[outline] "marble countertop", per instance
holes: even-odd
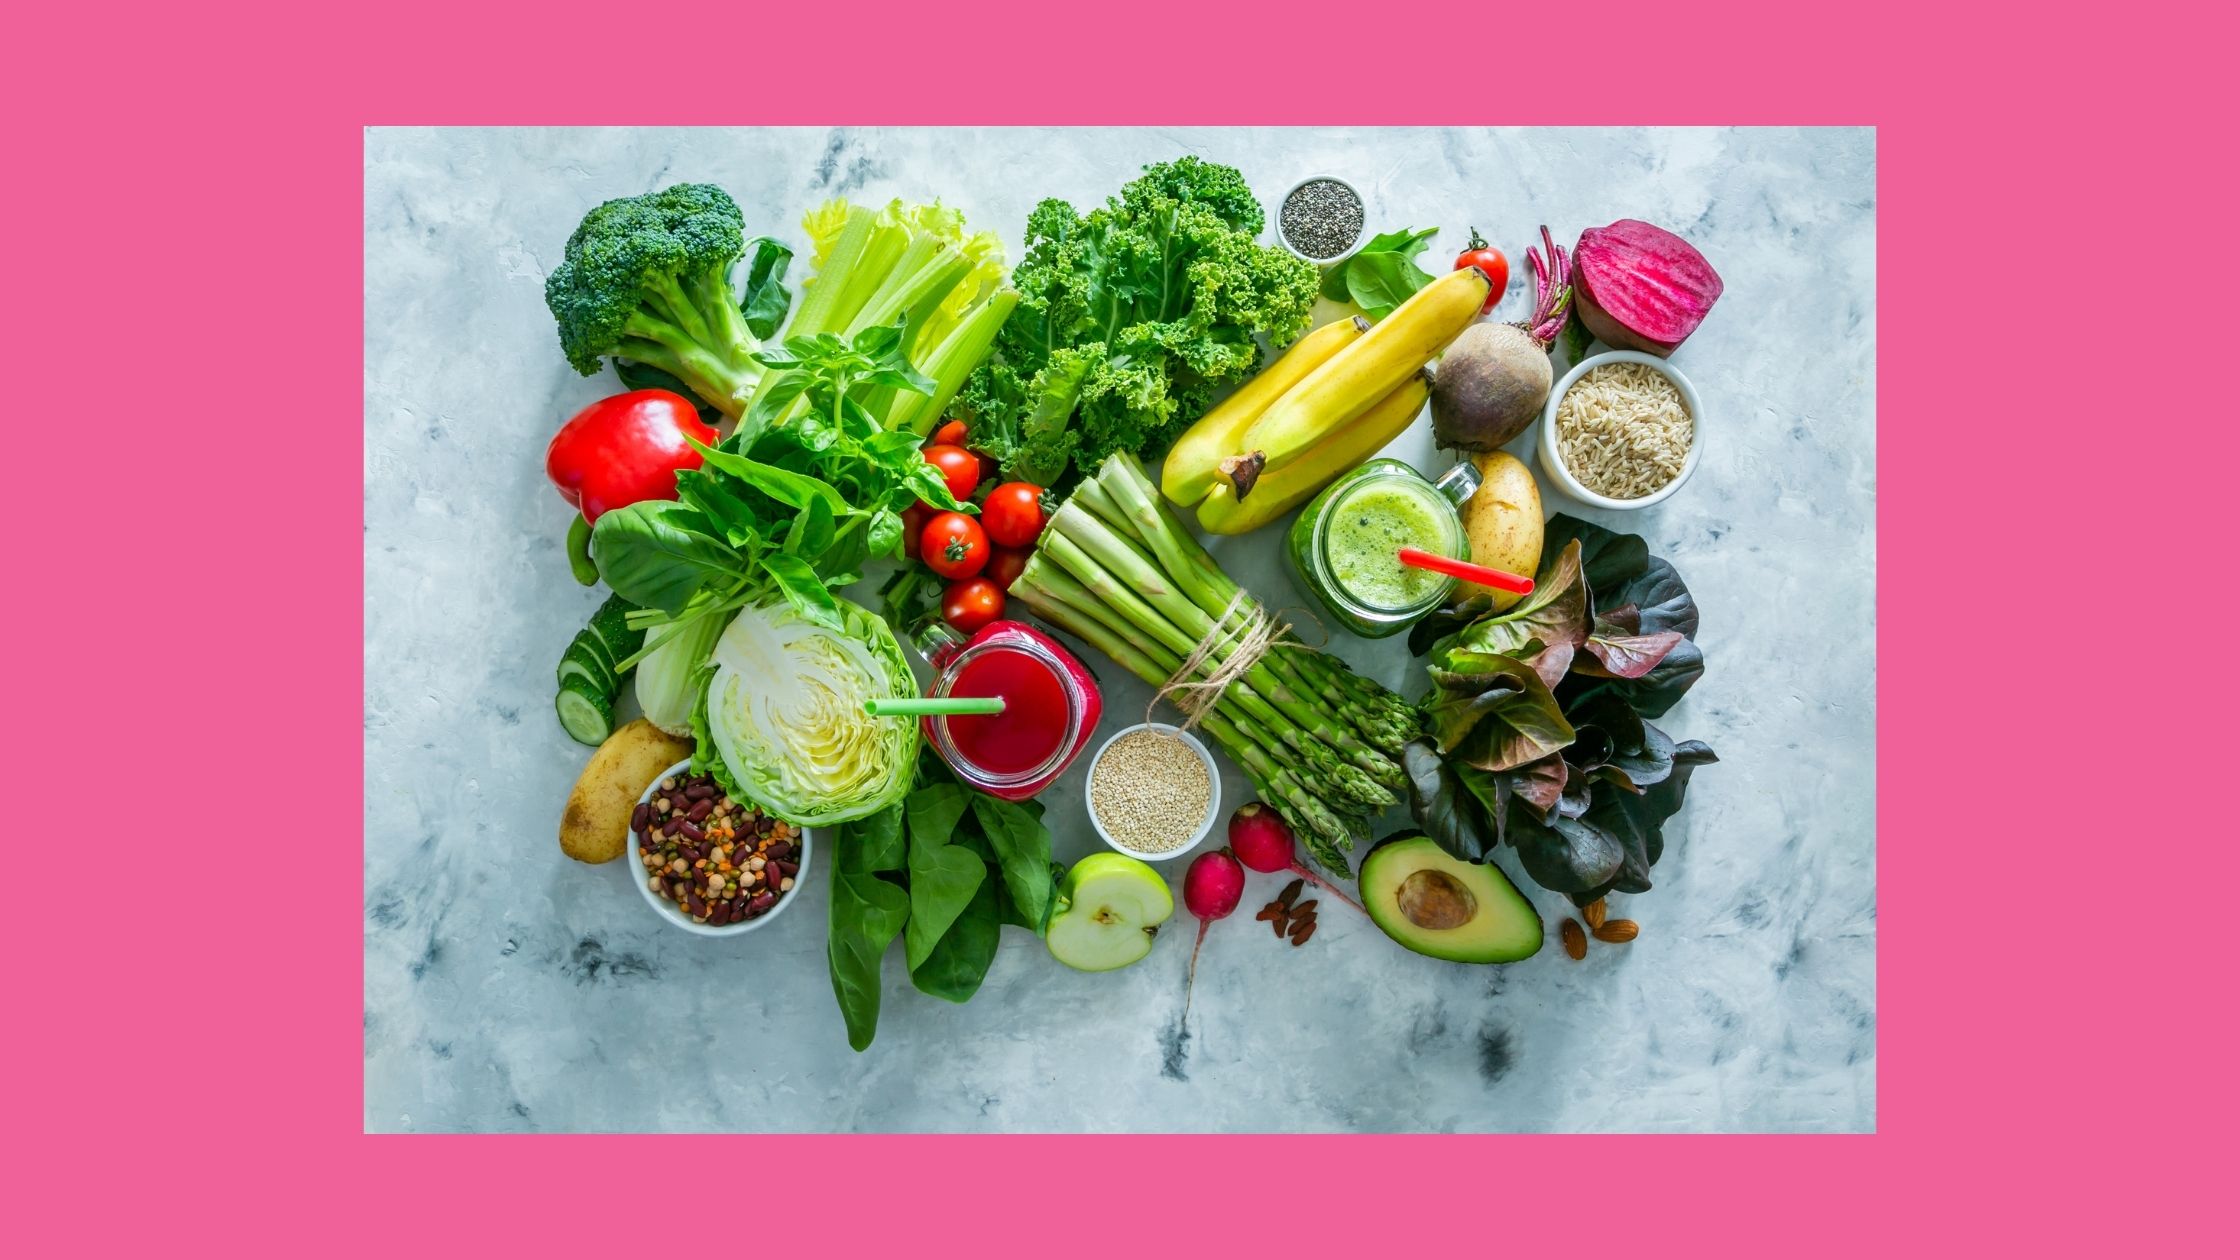
[[[1175,1131],[1868,1131],[1875,1126],[1875,140],[1868,130],[805,130],[373,130],[366,135],[364,1111],[368,1130]],[[1660,725],[1721,755],[1695,777],[1649,894],[1623,899],[1643,936],[1572,963],[1551,938],[1569,903],[1533,889],[1552,942],[1511,967],[1459,967],[1404,952],[1359,917],[1327,912],[1309,945],[1293,950],[1241,914],[1208,934],[1186,1042],[1175,1035],[1193,922],[1181,911],[1146,962],[1113,974],[1075,974],[1013,928],[975,1000],[959,1007],[917,994],[892,956],[876,1044],[850,1053],[824,968],[824,885],[768,930],[728,941],[687,937],[650,914],[621,863],[589,868],[562,857],[553,838],[561,804],[586,755],[552,717],[552,663],[600,596],[570,580],[561,546],[568,511],[542,477],[541,450],[559,421],[616,385],[575,375],[560,356],[540,288],[574,222],[594,202],[688,179],[718,182],[738,197],[750,228],[799,242],[799,215],[823,197],[945,199],[1016,247],[1029,208],[1045,195],[1087,204],[1114,193],[1142,164],[1186,152],[1240,166],[1265,199],[1309,172],[1343,173],[1368,195],[1370,228],[1442,225],[1431,256],[1455,252],[1474,223],[1513,253],[1508,311],[1530,296],[1521,250],[1542,221],[1562,240],[1622,216],[1649,219],[1697,243],[1726,279],[1725,298],[1676,359],[1703,395],[1708,449],[1694,480],[1664,505],[1639,513],[1593,513],[1543,486],[1550,506],[1642,534],[1681,571],[1701,606],[1707,676]],[[1276,604],[1297,603],[1270,530],[1213,548],[1235,576]],[[1098,848],[1079,801],[1085,759],[1046,797],[1061,860]],[[1391,685],[1411,672],[1401,646],[1341,637],[1334,650]],[[1108,667],[1107,725],[1134,720],[1148,690]],[[1386,453],[1440,467],[1423,420]],[[1274,895],[1277,876],[1253,876],[1247,910]],[[1251,799],[1231,770],[1225,800]]]

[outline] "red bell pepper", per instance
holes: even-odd
[[[649,389],[628,392],[591,404],[565,423],[547,447],[546,471],[564,499],[579,508],[585,521],[593,524],[605,512],[647,499],[677,499],[676,471],[701,467],[704,457],[686,441],[687,436],[712,447],[718,432],[700,419],[692,403],[670,391]]]

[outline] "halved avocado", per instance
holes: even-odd
[[[1505,963],[1530,957],[1542,947],[1543,925],[1532,905],[1496,865],[1466,863],[1451,856],[1419,832],[1403,832],[1378,844],[1363,858],[1358,881],[1363,904],[1372,920],[1391,938],[1414,952],[1443,960],[1470,963]]]

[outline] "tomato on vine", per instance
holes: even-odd
[[[932,517],[920,535],[919,556],[937,575],[953,580],[978,576],[987,562],[989,549],[986,535],[980,524],[971,517],[958,512],[941,512]]]
[[[1490,290],[1481,313],[1490,312],[1504,294],[1508,283],[1509,265],[1505,255],[1498,249],[1493,247],[1472,228],[1468,246],[1456,259],[1453,270],[1476,266],[1486,273],[1491,282]]]

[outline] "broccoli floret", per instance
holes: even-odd
[[[729,271],[744,249],[743,215],[732,197],[709,184],[680,184],[645,195],[607,201],[589,212],[567,240],[563,260],[546,279],[545,296],[569,362],[584,376],[598,372],[602,356],[617,356],[661,369],[683,381],[705,401],[736,418],[763,369],[754,356],[761,350],[733,296]]]
[[[1207,162],[1195,156],[1184,156],[1174,161],[1147,165],[1144,174],[1123,189],[1122,201],[1138,200],[1146,189],[1178,201],[1203,205],[1219,216],[1231,228],[1252,237],[1261,231],[1265,222],[1263,210],[1238,168]]]

